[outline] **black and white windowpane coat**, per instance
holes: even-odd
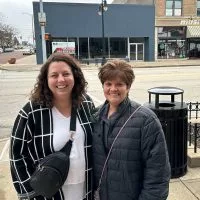
[[[53,124],[52,113],[51,109],[42,106],[29,101],[20,111],[15,121],[13,128],[11,137],[10,154],[10,161],[11,173],[13,181],[14,186],[17,192],[19,199],[23,200],[27,199],[36,200],[45,200],[47,199],[41,196],[36,196],[29,184],[29,180],[37,165],[40,160],[46,156],[54,152],[53,145]],[[92,125],[90,121],[90,115],[91,110],[94,106],[92,100],[88,96],[84,95],[84,100],[81,105],[77,112],[77,116],[82,127],[85,135],[85,141],[84,146],[86,165],[86,200],[92,200],[92,145]],[[61,189],[50,199],[55,200],[65,200]]]

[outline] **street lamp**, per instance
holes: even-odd
[[[102,65],[104,65],[106,61],[105,56],[105,44],[104,29],[104,12],[108,10],[106,9],[108,9],[106,0],[102,0],[102,2],[99,6],[98,14],[102,16]]]
[[[42,45],[42,49],[43,63],[46,61],[47,57],[46,52],[46,48],[45,35],[45,31],[46,19],[46,15],[44,11],[43,10],[43,4],[42,0],[40,0],[40,12],[38,13],[38,17],[41,28]]]
[[[34,33],[34,21],[33,14],[28,13],[26,12],[21,13],[27,15],[31,16],[32,22],[32,39],[33,47],[35,47],[34,38],[35,38]]]

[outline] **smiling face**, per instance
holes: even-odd
[[[125,82],[120,79],[116,79],[112,80],[106,80],[103,85],[103,89],[105,98],[106,98],[110,105],[110,106],[114,107],[118,107],[121,102],[128,96],[129,90],[130,89]]]
[[[53,94],[54,100],[63,99],[67,99],[71,98],[72,92],[72,90],[74,86],[74,77],[71,68],[67,63],[61,61],[59,62],[53,62],[49,65],[48,76],[48,86],[51,91]]]

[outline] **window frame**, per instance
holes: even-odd
[[[165,15],[170,17],[177,16],[182,16],[182,12],[183,0],[166,0],[165,5]]]
[[[197,16],[200,16],[200,0],[197,0],[196,9],[197,7],[197,13],[196,11]],[[198,4],[199,4],[199,5],[198,6]]]

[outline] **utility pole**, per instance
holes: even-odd
[[[101,15],[102,19],[101,17],[102,23],[102,63],[100,64],[104,65],[106,62],[105,54],[106,54],[105,38],[104,25],[104,12],[107,11],[108,8],[106,0],[102,0],[102,3],[100,4],[98,14]]]
[[[47,58],[46,53],[46,49],[45,34],[45,30],[46,20],[46,16],[44,12],[43,11],[43,4],[42,0],[40,0],[40,13],[38,13],[38,17],[41,28],[41,32],[42,46],[43,64],[45,62]]]
[[[32,21],[32,42],[34,48],[35,46],[35,41],[34,43],[35,38],[34,27],[34,19],[33,14],[27,12],[23,12],[22,14],[29,15],[31,17]]]

